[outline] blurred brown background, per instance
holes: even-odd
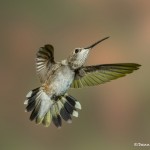
[[[0,0],[0,77],[1,89],[0,95],[1,99],[0,110],[0,149],[3,150],[59,150],[92,150],[90,149],[99,150],[101,149],[106,150],[127,150],[138,149],[133,146],[134,142],[149,143],[150,135],[150,84],[149,80],[150,74],[150,41],[150,1],[146,0],[78,0],[71,1],[67,0],[60,1],[55,0],[33,1],[5,0]],[[71,125],[64,122],[61,131],[51,125],[48,129],[29,121],[29,113],[24,112],[25,107],[23,104],[26,95],[28,91],[40,85],[35,71],[35,54],[38,48],[43,45],[49,43],[53,44],[55,48],[55,59],[60,60],[66,58],[75,47],[84,47],[106,36],[112,37],[96,47],[90,54],[87,64],[115,63],[118,62],[133,62],[142,64],[142,67],[137,71],[125,77],[100,86],[76,90],[71,90],[70,93],[80,101],[83,106],[78,119],[74,118]]]

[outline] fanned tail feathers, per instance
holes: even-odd
[[[56,127],[61,127],[62,125],[62,118],[69,123],[73,122],[72,121],[72,116],[77,117],[78,117],[78,113],[77,109],[81,109],[81,105],[76,99],[71,96],[67,94],[57,97],[51,99],[42,89],[42,88],[39,87],[29,92],[26,97],[28,99],[23,103],[28,106],[26,106],[26,111],[28,112],[32,111],[30,117],[30,121],[35,120],[36,123],[39,124],[43,123],[42,124],[47,127],[49,126],[52,121]]]

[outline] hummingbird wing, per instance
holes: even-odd
[[[47,74],[48,72],[55,63],[54,58],[54,49],[52,45],[48,45],[49,44],[45,45],[46,46],[40,48],[37,53],[36,56],[36,67],[37,73],[40,79],[41,83],[42,83],[46,80]]]
[[[112,80],[125,76],[127,74],[131,73],[135,70],[139,69],[140,65],[139,64],[131,63],[119,63],[117,64],[107,64],[91,66],[84,66],[76,70],[75,78],[71,86],[71,88],[82,88],[82,87],[98,85],[109,81]]]

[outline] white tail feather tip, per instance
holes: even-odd
[[[70,124],[71,122],[72,124],[72,120],[70,119],[66,122]]]
[[[81,104],[78,102],[76,102],[75,107],[76,108],[81,110]]]
[[[31,97],[32,93],[32,91],[28,92],[29,93],[25,96],[28,98]]]
[[[75,117],[78,117],[78,112],[77,111],[73,111],[72,115]]]
[[[28,104],[28,100],[25,100],[24,103],[24,105],[27,105]]]

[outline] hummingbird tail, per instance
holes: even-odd
[[[73,122],[72,121],[72,117],[71,119],[72,116],[77,117],[78,117],[78,111],[76,110],[81,109],[81,105],[75,98],[70,95],[68,95],[67,93],[62,96],[58,98],[60,99],[57,100],[55,105],[57,106],[59,113],[62,118],[69,123]]]
[[[77,109],[81,109],[81,105],[76,99],[71,96],[67,94],[64,94],[66,95],[56,97],[53,99],[54,103],[50,108],[48,112],[48,115],[45,115],[45,116],[42,123],[45,125],[45,124],[49,126],[51,121],[53,121],[54,125],[59,128],[62,126],[62,119],[69,123],[72,123],[72,116],[77,117],[78,117],[78,113]],[[47,119],[50,122],[48,123],[47,124]]]
[[[62,126],[62,122],[61,118],[62,118],[69,123],[73,122],[71,116],[78,117],[78,113],[77,109],[81,109],[81,105],[76,99],[69,95],[67,93],[62,96],[51,97],[47,95],[43,89],[39,87],[29,92],[26,97],[27,97],[27,100],[25,100],[24,104],[28,106],[26,106],[26,111],[28,112],[32,111],[30,118],[31,122],[33,119],[38,124],[42,124],[47,127],[49,126],[52,121],[56,127],[60,127]]]
[[[28,112],[32,111],[30,116],[30,120],[36,120],[34,121],[38,124],[42,123],[46,126],[49,126],[50,122],[50,111],[49,113],[50,108],[53,104],[54,103],[51,99],[49,95],[48,96],[41,87],[39,87],[29,92],[26,96],[27,100],[24,101],[24,104],[27,105],[26,108],[26,112]]]

